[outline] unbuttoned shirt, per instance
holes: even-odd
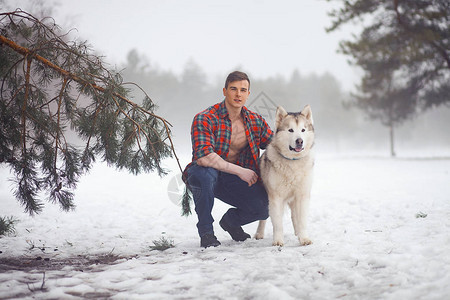
[[[229,117],[227,109],[224,100],[195,115],[191,128],[192,154],[192,162],[188,164],[183,173],[183,179],[186,183],[187,171],[196,160],[209,154],[215,152],[226,161],[228,154],[231,141],[232,123]],[[243,107],[241,111],[244,123],[245,133],[248,143],[247,145],[239,154],[236,164],[245,168],[249,168],[259,174],[259,167],[258,160],[260,153],[260,149],[265,149],[269,143],[273,135],[272,131],[262,116]]]

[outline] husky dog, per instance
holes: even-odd
[[[314,144],[314,132],[312,112],[310,106],[306,105],[300,113],[287,113],[281,106],[277,108],[276,117],[276,133],[260,160],[261,176],[269,198],[269,213],[273,226],[273,246],[283,246],[283,217],[285,204],[289,204],[295,233],[301,245],[308,245],[312,243],[306,232],[306,221],[312,183],[314,160],[314,154],[311,149]],[[255,238],[261,240],[264,236],[265,220],[259,222]]]

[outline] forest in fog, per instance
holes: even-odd
[[[228,71],[221,74],[214,73],[214,68],[201,67],[194,57],[186,61],[181,71],[174,72],[166,63],[161,65],[156,57],[149,56],[149,51],[136,50],[134,45],[130,44],[128,54],[117,60],[111,60],[108,53],[97,53],[105,56],[105,61],[120,73],[124,82],[132,82],[138,84],[150,97],[158,107],[156,113],[171,123],[176,148],[180,151],[190,151],[190,128],[192,119],[195,114],[223,99],[222,90],[226,76],[234,70],[245,71],[251,78],[251,93],[247,103],[247,107],[263,115],[269,124],[273,126],[273,114],[277,106],[281,105],[289,111],[299,111],[307,104],[312,105],[319,151],[324,153],[349,154],[359,153],[384,156],[389,154],[390,143],[389,128],[381,124],[380,120],[370,120],[366,112],[351,105],[353,99],[351,93],[360,90],[356,86],[351,91],[343,88],[344,79],[336,75],[336,71],[331,65],[329,71],[306,71],[296,67],[301,60],[295,61],[291,58],[293,69],[292,74],[274,72],[263,76],[260,71],[238,65],[230,65]],[[396,151],[399,156],[447,156],[450,152],[450,136],[446,130],[450,125],[450,108],[444,104],[434,108],[408,115],[409,119],[395,124],[394,137]],[[57,10],[40,1],[34,6],[26,2],[39,15],[51,14]],[[135,101],[139,103],[143,97],[143,93],[130,85]],[[5,6],[10,9],[17,7],[15,2],[5,1]],[[270,59],[288,59],[276,56],[266,57]],[[79,32],[81,41],[87,32]],[[311,60],[326,59],[313,56]],[[301,9],[312,9],[309,4]],[[67,3],[61,6],[63,11]],[[327,40],[333,36],[328,34]],[[172,56],[174,62],[178,58]],[[267,62],[261,60],[262,65]],[[360,75],[364,72],[359,69]]]
[[[289,111],[299,111],[307,104],[312,105],[319,151],[328,154],[356,154],[389,155],[389,131],[376,120],[369,120],[364,112],[350,105],[350,93],[342,89],[339,79],[329,73],[319,74],[305,74],[300,70],[296,70],[288,77],[275,74],[267,78],[253,77],[250,70],[242,70],[249,74],[251,82],[251,93],[246,106],[265,117],[270,126],[274,126],[274,113],[276,106],[281,105]],[[191,121],[194,115],[212,105],[223,100],[222,88],[227,74],[211,76],[193,60],[186,62],[182,74],[177,74],[163,69],[152,63],[151,59],[135,50],[130,50],[124,63],[120,67],[124,82],[134,82],[142,88],[158,106],[157,113],[165,118],[173,125],[172,129],[177,150],[189,151]],[[399,155],[446,155],[450,146],[450,137],[446,129],[450,126],[450,108],[442,106],[437,109],[418,114],[395,129],[395,143]],[[133,89],[136,102],[143,95],[137,89]],[[240,67],[236,66],[232,71]]]

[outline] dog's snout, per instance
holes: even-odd
[[[296,146],[302,146],[303,144],[303,140],[300,138],[296,140]]]

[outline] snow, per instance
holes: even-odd
[[[40,266],[24,269],[3,270],[0,263],[0,299],[49,299],[109,298],[116,299],[337,299],[445,299],[450,292],[450,159],[404,159],[322,156],[318,154],[309,220],[309,231],[314,244],[300,248],[295,237],[287,211],[284,219],[285,247],[271,247],[271,223],[266,227],[266,239],[235,242],[215,223],[216,235],[223,244],[216,248],[200,248],[195,226],[196,216],[180,217],[181,209],[170,200],[168,189],[170,180],[178,175],[176,171],[162,178],[154,174],[133,176],[98,163],[87,176],[83,177],[76,191],[76,211],[62,213],[56,205],[48,203],[41,214],[34,217],[27,216],[12,195],[8,170],[0,169],[0,216],[15,216],[18,220],[15,235],[0,238],[0,259],[18,259],[24,262],[34,261],[39,256],[43,258]],[[149,247],[163,236],[173,240],[176,247],[163,251],[151,251]],[[214,210],[214,218],[218,221],[228,207],[218,200]],[[255,234],[257,223],[244,226],[246,232]],[[57,268],[46,269],[45,265],[53,262],[66,263]],[[169,160],[166,167],[177,171],[175,162]],[[104,263],[101,258],[116,258]],[[417,213],[424,213],[427,217],[417,217]]]

